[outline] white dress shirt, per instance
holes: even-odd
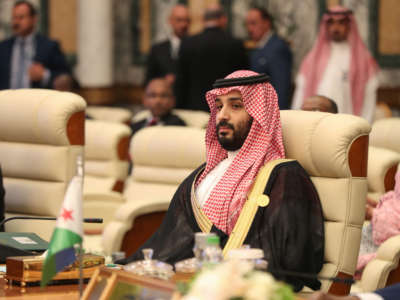
[[[220,162],[214,169],[210,171],[197,187],[195,190],[196,201],[197,200],[200,207],[203,207],[206,202],[210,196],[212,191],[223,176],[229,167],[240,150],[233,151],[228,151],[228,157]]]

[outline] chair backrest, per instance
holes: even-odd
[[[171,126],[156,126],[142,129],[135,134],[132,139],[130,149],[130,153],[133,163],[132,175],[127,178],[124,194],[127,201],[134,201],[138,199],[142,201],[164,200],[169,202],[179,184],[197,167],[205,161],[205,147],[204,142],[205,130],[193,127]]]
[[[173,109],[172,113],[178,116],[185,122],[187,126],[191,127],[206,128],[208,123],[209,117],[209,113],[202,111],[189,110],[181,109]],[[134,115],[132,121],[135,122],[142,120],[149,117],[150,115],[150,111],[148,110],[143,110]]]
[[[400,117],[394,117],[392,118],[386,118],[378,120],[373,123],[371,132],[370,137],[370,145],[385,148],[400,153]]]
[[[8,90],[0,91],[0,160],[4,176],[6,217],[16,215],[57,216],[61,206],[67,186],[76,171],[76,157],[83,154],[84,136],[85,100],[74,93],[35,89],[23,89],[21,90]],[[17,232],[34,232],[46,239],[50,238],[54,223],[47,221],[11,221],[6,224],[6,231]]]
[[[343,278],[349,278],[353,276],[356,266],[360,243],[361,229],[364,219],[367,190],[366,176],[367,172],[368,138],[370,127],[367,121],[361,118],[345,114],[333,114],[316,112],[296,111],[281,111],[281,115],[284,145],[287,157],[296,159],[303,166],[310,176],[318,192],[322,205],[325,221],[325,262],[319,275],[330,276],[337,276]],[[350,286],[322,280],[322,290],[337,294],[345,294],[349,292]]]
[[[395,152],[391,150],[379,147],[369,146],[368,163],[368,175],[367,179],[368,183],[368,197],[378,202],[380,196],[389,191],[394,189],[395,181],[395,175],[397,171],[400,160],[400,153]]]
[[[133,171],[126,181],[126,187],[124,191],[125,203],[117,209],[113,219],[104,229],[102,239],[103,250],[109,254],[115,251],[123,251],[128,255],[132,254],[139,246],[151,236],[160,224],[172,198],[179,184],[197,167],[205,161],[205,130],[193,127],[175,126],[156,126],[142,129],[131,139],[130,154],[133,159]]]
[[[85,171],[84,194],[91,193],[106,193],[113,190],[118,192],[122,192],[125,180],[128,176],[129,160],[128,154],[131,132],[130,128],[126,125],[119,123],[94,120],[86,120],[85,137]]]
[[[128,109],[116,107],[100,106],[88,106],[86,110],[87,115],[91,117],[96,120],[107,121],[112,122],[123,123],[129,125],[132,117],[132,112]]]

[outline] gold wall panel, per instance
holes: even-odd
[[[399,19],[400,11],[400,6],[398,0],[379,0],[379,22],[378,26],[379,30],[378,35],[378,50],[380,55],[400,55],[400,17]]]
[[[61,0],[48,0],[49,18],[49,35],[50,37],[59,41],[64,52],[71,54],[76,53],[77,49],[77,9],[77,0],[59,1]]]

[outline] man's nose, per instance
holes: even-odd
[[[219,121],[224,120],[229,120],[230,115],[229,112],[228,108],[224,107],[222,107],[220,111],[219,111],[217,116],[219,120]]]

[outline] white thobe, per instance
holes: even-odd
[[[350,82],[350,65],[351,53],[349,45],[346,41],[339,43],[331,43],[331,51],[329,59],[327,63],[326,68],[320,81],[315,94],[325,96],[335,101],[338,107],[338,113],[344,113],[353,114],[353,109]],[[372,123],[376,104],[376,90],[378,86],[378,78],[375,74],[368,81],[365,87],[364,100],[360,115]],[[296,90],[293,99],[292,109],[300,109],[303,102],[305,83],[305,78],[300,72],[296,79]]]
[[[212,191],[223,176],[233,161],[235,157],[240,150],[240,149],[236,151],[228,151],[228,157],[220,162],[214,169],[210,171],[197,187],[195,190],[195,195],[198,203],[202,208],[209,197]]]

